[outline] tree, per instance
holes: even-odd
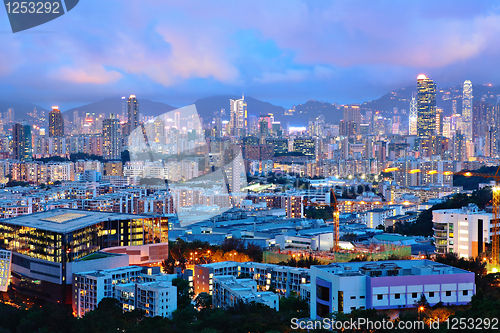
[[[294,291],[292,291],[289,297],[280,298],[279,307],[281,315],[282,313],[283,322],[290,322],[292,318],[304,318],[309,316],[309,304],[306,300],[302,298]]]
[[[212,308],[211,307],[212,305],[212,296],[209,294],[205,292],[201,292],[195,299],[195,302],[196,306],[199,310]]]
[[[428,302],[426,298],[424,293],[422,293],[419,299],[414,302],[415,307],[419,307],[417,308],[423,307],[425,309],[430,307]]]
[[[130,154],[128,150],[125,150],[121,152],[121,159],[123,164],[128,163],[126,162],[130,162]]]
[[[193,296],[193,292],[190,287],[188,281],[185,280],[181,278],[176,278],[172,280],[172,284],[177,287],[177,307],[180,308],[185,308],[192,307],[191,301]]]

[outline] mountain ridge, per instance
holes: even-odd
[[[293,125],[306,125],[310,119],[324,114],[326,122],[337,124],[343,117],[343,111],[338,108],[341,104],[324,101],[310,100],[294,106],[295,112],[291,115],[284,107],[260,100],[250,96],[245,96],[248,107],[248,114],[258,116],[272,113],[277,121],[281,121],[284,127],[289,123]],[[394,115],[394,109],[398,108],[398,114],[404,116],[408,114],[411,95],[416,92],[416,86],[407,86],[388,92],[377,99],[360,103],[362,111],[377,111],[386,116]],[[214,95],[198,99],[192,103],[196,105],[199,115],[206,121],[210,121],[216,113],[220,113],[222,108],[226,111],[222,114],[223,120],[229,120],[230,99],[240,99],[242,96],[228,95]],[[121,114],[123,106],[122,97],[109,97],[98,101],[86,104],[63,111],[65,118],[72,121],[74,111],[78,111],[80,118],[86,113],[104,114],[107,118],[110,113]],[[14,108],[14,121],[20,121],[27,120],[29,123],[43,125],[29,114],[36,108],[39,116],[43,110],[46,119],[49,110],[30,102],[21,102],[0,100],[0,112],[5,114],[9,108]],[[445,115],[450,115],[453,111],[453,100],[456,100],[456,112],[461,114],[462,94],[462,84],[443,88],[437,87],[437,107],[443,108]],[[176,107],[162,102],[158,102],[147,99],[142,99],[138,95],[139,105],[139,111],[143,116],[152,117],[177,109]],[[500,86],[493,86],[482,84],[473,85],[474,101],[483,101],[495,105],[499,103]]]

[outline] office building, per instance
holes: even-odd
[[[422,74],[417,77],[417,136],[429,136],[434,135],[436,128],[436,84],[431,80]]]
[[[130,95],[130,96],[127,101],[127,114],[128,118],[127,127],[127,133],[125,134],[129,135],[134,131],[137,126],[139,126],[139,103],[135,95]]]
[[[443,109],[441,108],[436,108],[436,112],[435,131],[435,135],[438,136],[442,136],[443,134]]]
[[[266,144],[272,146],[274,156],[279,155],[283,155],[287,153],[288,151],[288,138],[279,137],[277,138],[266,138]]]
[[[417,135],[417,122],[418,118],[417,107],[417,101],[414,94],[412,94],[412,98],[410,102],[409,124],[409,135]]]
[[[214,285],[214,277],[231,275],[237,277],[248,276],[257,282],[257,291],[268,291],[271,286],[275,288],[276,292],[285,296],[289,296],[292,291],[300,294],[300,285],[309,283],[309,269],[278,265],[252,262],[239,262],[228,261],[201,265],[195,265],[193,277],[194,281],[194,290],[195,294],[206,292],[213,295]]]
[[[316,148],[316,140],[312,138],[297,138],[293,140],[293,151],[296,152],[302,153],[303,155],[310,156],[315,156]]]
[[[230,134],[233,136],[243,136],[246,134],[248,118],[247,111],[247,104],[244,99],[244,96],[241,97],[243,98],[234,100],[232,98],[230,101]]]
[[[88,312],[96,309],[100,301],[104,298],[109,298],[114,297],[120,302],[124,311],[132,311],[135,309],[143,310],[148,317],[153,317],[157,316],[168,317],[171,313],[177,309],[177,288],[172,285],[172,280],[178,277],[177,273],[169,275],[160,273],[160,267],[152,267],[126,266],[113,269],[97,270],[73,274],[73,293],[72,304],[74,313],[79,317],[83,317]]]
[[[104,298],[110,298],[114,297],[114,292],[115,286],[121,283],[127,283],[136,279],[141,272],[141,268],[137,266],[126,266],[113,269],[91,271],[89,272],[81,272],[73,274],[72,281],[73,293],[72,304],[74,313],[79,317],[83,317],[88,312],[96,309],[100,301]]]
[[[475,293],[475,273],[427,260],[401,260],[395,261],[361,262],[335,263],[322,266],[311,266],[310,315],[312,319],[324,318],[333,312],[349,313],[356,309],[373,309],[378,310],[412,308],[423,293],[431,307],[439,302],[452,305],[464,305],[470,302],[472,297]]]
[[[472,129],[472,108],[473,92],[473,88],[472,84],[470,80],[466,80],[463,85],[462,106],[462,120],[464,128],[463,132],[467,141],[472,141],[473,136]]]
[[[234,275],[227,275],[225,276],[215,276],[213,280],[212,303],[215,308],[219,308],[226,309],[242,303],[249,303],[254,302],[263,304],[279,312],[279,296],[273,292],[265,291],[257,292],[257,282],[250,278],[241,278],[237,279]]]
[[[121,127],[119,119],[115,118],[112,113],[108,119],[104,119],[103,124],[103,131],[102,129],[103,137],[103,160],[121,160],[122,143],[121,132]]]
[[[484,211],[480,211],[477,206],[473,204],[457,209],[433,210],[434,235],[436,248],[435,252],[439,254],[450,253],[456,253],[459,257],[470,258],[474,258],[486,251],[485,243],[491,243],[493,234],[491,231],[493,227],[491,222],[492,218],[492,214]]]
[[[361,123],[360,105],[346,105],[344,106],[343,107],[343,119],[346,124],[353,123],[356,130],[356,135],[358,130]]]
[[[10,251],[0,249],[0,291],[3,292],[7,292],[9,286],[11,274],[12,256],[12,252]]]
[[[477,138],[484,137],[486,136],[486,131],[488,130],[489,120],[493,124],[494,120],[493,109],[493,104],[487,103],[480,101],[476,101],[478,102],[474,102],[472,112],[472,136],[473,140]]]
[[[53,110],[49,112],[49,137],[60,137],[64,136],[64,123],[63,116],[61,112],[57,106],[53,106],[52,109]]]
[[[83,258],[100,250],[104,250],[111,254],[129,254],[127,264],[143,264],[160,262],[168,257],[168,219],[141,215],[96,212],[70,209],[55,209],[18,217],[0,220],[0,242],[5,249],[12,251],[12,284],[15,289],[24,294],[55,302],[70,303],[71,276],[74,268],[82,262]]]
[[[26,124],[15,124],[13,127],[13,144],[12,153],[13,159],[21,161],[30,161],[32,158],[32,143],[31,126]]]

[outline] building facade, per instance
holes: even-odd
[[[96,212],[68,209],[55,209],[29,215],[0,220],[0,240],[6,250],[12,251],[12,284],[15,289],[24,294],[38,297],[51,301],[65,303],[70,303],[71,276],[73,266],[85,257],[91,254],[104,249],[111,253],[129,254],[132,260],[137,254],[144,263],[158,262],[162,261],[168,257],[168,223],[167,219],[141,215]]]
[[[415,303],[423,294],[431,306],[441,302],[452,305],[463,305],[469,303],[475,292],[475,278],[474,273],[463,270],[428,260],[402,260],[396,261],[362,262],[337,263],[328,265],[311,267],[311,273],[310,318],[315,319],[327,317],[331,312],[340,312],[349,313],[356,309],[373,309],[377,310],[410,308],[415,307]]]
[[[474,258],[486,251],[485,243],[491,243],[493,234],[491,231],[493,226],[491,222],[492,218],[492,214],[484,211],[480,211],[477,206],[473,204],[469,204],[469,206],[458,209],[433,210],[433,226],[436,245],[435,252],[439,254],[450,253],[457,253],[458,257],[470,258]]]
[[[64,136],[64,121],[63,116],[61,112],[57,106],[53,106],[51,111],[49,113],[49,137],[60,137]]]
[[[121,158],[122,145],[121,128],[120,121],[111,114],[110,118],[103,120],[103,160],[120,160]]]
[[[225,276],[218,276],[213,278],[212,304],[216,308],[226,309],[234,306],[241,302],[246,303],[255,302],[263,304],[279,312],[279,296],[273,292],[265,291],[257,292],[257,283],[253,279],[247,278],[241,278],[237,279],[234,275],[227,275]]]
[[[436,126],[436,84],[431,80],[422,74],[417,77],[417,136],[431,136],[435,134]]]

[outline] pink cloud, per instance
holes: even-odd
[[[81,84],[94,84],[101,85],[115,83],[122,78],[122,74],[116,71],[106,71],[105,67],[93,65],[86,68],[75,68],[66,66],[59,69],[55,73],[52,77],[57,80],[74,83]]]

